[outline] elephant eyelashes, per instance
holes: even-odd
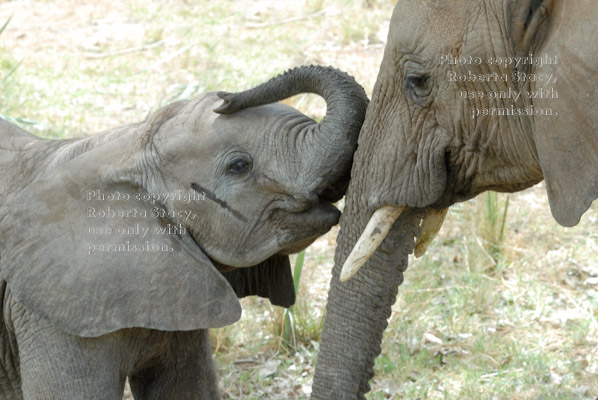
[[[237,175],[242,174],[248,171],[251,166],[251,161],[244,158],[235,158],[228,164],[227,173],[233,175]]]

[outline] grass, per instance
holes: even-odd
[[[14,109],[16,103],[12,98],[14,94],[16,84],[15,79],[15,73],[20,63],[12,57],[11,54],[0,47],[2,51],[0,58],[0,117],[13,122],[17,121],[8,114]],[[9,24],[12,18],[10,15],[0,27],[0,37]]]
[[[489,255],[495,263],[499,262],[502,255],[502,246],[504,242],[505,228],[509,202],[509,197],[505,196],[504,204],[501,211],[501,206],[499,203],[499,194],[493,191],[489,191],[484,194],[486,201],[486,207],[485,207],[482,219],[484,222],[484,227],[482,233],[484,243]]]
[[[272,326],[273,335],[279,342],[278,350],[287,353],[295,353],[300,347],[313,347],[315,342],[319,341],[323,325],[324,318],[323,314],[317,315],[312,312],[311,306],[306,300],[304,296],[298,296],[297,304],[287,309],[276,308],[275,312],[278,317],[274,319]],[[305,258],[305,251],[301,251],[296,257],[293,272],[294,285],[295,293],[300,293],[300,281]]]
[[[489,193],[451,208],[441,231],[423,258],[411,260],[384,338],[369,399],[539,399],[595,399],[598,395],[598,266],[595,256],[598,250],[598,209],[594,205],[573,230],[559,227],[551,217],[542,185],[521,193],[507,196]],[[291,7],[283,1],[172,2],[140,1],[76,3],[48,0],[47,8],[32,7],[20,0],[0,3],[0,70],[0,113],[36,134],[52,138],[83,136],[140,119],[163,104],[208,90],[242,90],[295,65],[313,63],[338,66],[352,74],[371,93],[384,47],[385,31],[395,1],[306,0]],[[296,342],[291,353],[280,347],[280,322],[285,313],[261,298],[242,299],[243,317],[237,324],[210,332],[224,399],[308,399],[334,253],[336,228],[305,251],[297,302],[292,314]],[[326,108],[316,96],[297,96],[286,102],[319,119]]]
[[[542,186],[533,189],[533,201],[542,200],[542,208],[533,215],[536,225],[528,226],[530,193],[512,195],[510,220],[493,219],[487,215],[505,215],[506,205],[498,214],[496,204],[507,204],[506,195],[497,195],[491,200],[482,196],[475,200],[453,207],[436,242],[422,259],[411,263],[398,298],[383,347],[384,358],[378,360],[377,369],[384,372],[374,379],[383,388],[402,378],[394,393],[398,398],[451,399],[595,399],[597,389],[595,380],[598,363],[595,356],[597,350],[596,291],[583,283],[594,270],[573,263],[569,253],[583,259],[589,256],[588,250],[580,246],[596,212],[593,208],[576,232],[558,227],[550,220]],[[511,238],[502,236],[500,261],[491,258],[482,238],[487,238],[489,225],[494,227],[497,239],[501,237],[500,232],[511,233]],[[547,232],[541,238],[537,237],[539,225]],[[388,389],[377,389],[381,397]],[[489,205],[493,205],[495,211],[489,213]],[[479,219],[480,211],[487,219]],[[553,248],[546,253],[544,247]]]
[[[296,319],[299,314],[295,312],[295,307],[291,307],[284,310],[282,319],[281,317],[281,343],[284,348],[292,351],[297,348],[297,344],[296,323]],[[304,261],[305,251],[301,251],[295,260],[293,272],[294,289],[295,293],[299,292],[300,279]]]

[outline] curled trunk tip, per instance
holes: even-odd
[[[302,136],[295,140],[297,155],[318,153],[318,160],[307,165],[304,173],[306,190],[321,194],[326,200],[337,201],[344,193],[349,181],[351,166],[359,135],[369,101],[363,87],[357,83],[353,77],[335,68],[311,65],[291,69],[251,89],[237,93],[218,92],[217,95],[224,101],[214,111],[221,114],[228,114],[247,108],[276,102],[301,93],[314,93],[324,98],[327,107],[326,114],[319,124],[302,131]],[[326,171],[327,185],[320,187],[313,180],[313,174],[309,171]]]

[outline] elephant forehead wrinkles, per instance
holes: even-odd
[[[412,38],[415,40],[429,40],[425,45],[433,45],[438,42],[441,37],[442,41],[453,43],[457,41],[461,34],[461,30],[471,16],[473,7],[479,7],[479,2],[470,0],[457,0],[443,1],[445,0],[426,1],[423,8],[421,0],[404,0],[398,2],[397,6],[394,11],[393,19],[401,19],[401,24],[391,23],[391,29],[395,27],[396,38],[403,42],[405,38]]]

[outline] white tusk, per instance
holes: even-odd
[[[414,252],[415,257],[420,257],[425,254],[426,250],[438,233],[442,226],[448,210],[448,208],[438,210],[431,210],[423,220],[420,230],[420,234],[416,241]]]
[[[384,239],[390,229],[405,207],[389,206],[383,206],[375,211],[364,230],[344,264],[340,276],[340,281],[345,282],[355,275],[363,265],[368,260]]]

